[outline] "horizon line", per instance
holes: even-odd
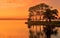
[[[0,20],[27,20],[27,18],[0,18]]]

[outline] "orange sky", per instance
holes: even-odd
[[[53,6],[53,8],[57,8],[59,10],[60,9],[60,5],[58,4],[60,4],[60,0],[0,0],[0,18],[27,18],[28,16],[28,8],[32,6],[36,5],[42,2],[49,4],[51,6]]]

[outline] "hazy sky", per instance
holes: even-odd
[[[27,18],[28,16],[28,8],[32,6],[36,5],[42,2],[48,4],[54,8],[58,8],[56,9],[60,10],[60,0],[0,0],[0,18]]]

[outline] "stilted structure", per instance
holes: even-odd
[[[24,22],[27,24],[28,24],[29,32],[30,33],[29,38],[50,38],[51,34],[56,34],[57,32],[57,30],[52,30],[56,28],[54,27],[60,27],[60,21],[54,21],[52,20],[51,22],[51,19],[58,19],[56,17],[51,14],[55,14],[57,15],[57,12],[56,9],[51,11],[50,9],[52,8],[44,3],[42,3],[40,4],[29,8],[29,13],[30,11],[29,15],[28,22]],[[51,13],[52,12],[54,13]],[[45,37],[45,35],[46,35],[46,36]],[[55,12],[56,12],[56,13],[55,13]]]

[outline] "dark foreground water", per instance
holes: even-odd
[[[28,38],[29,34],[27,26],[25,23],[26,20],[0,20],[0,38]],[[57,36],[53,35],[52,34],[52,38],[60,38],[60,30],[59,28],[58,35]]]

